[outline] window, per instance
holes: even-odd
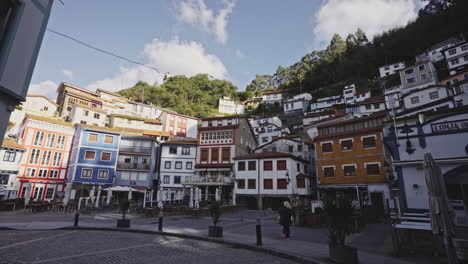
[[[297,165],[297,172],[300,173],[301,168],[300,163],[295,164]]]
[[[366,105],[365,106],[366,111],[367,110],[371,110],[371,106],[372,105],[368,104]]]
[[[163,179],[163,183],[166,184],[170,184],[170,176],[166,175],[165,175]]]
[[[87,124],[87,122],[83,120],[81,120],[80,123],[83,124]]]
[[[287,179],[277,179],[277,189],[287,189],[287,183],[288,185]]]
[[[385,66],[384,69],[385,70],[387,71],[391,69],[390,68],[389,66]],[[350,91],[346,91],[345,93],[352,92]]]
[[[81,179],[82,178],[91,178],[92,176],[92,169],[82,169]]]
[[[408,76],[408,74],[412,74],[414,71],[414,69],[412,68],[410,69],[408,69],[404,71],[406,75],[407,74]]]
[[[422,74],[421,76],[421,80],[426,80],[427,78],[427,74]]]
[[[297,189],[298,188],[305,188],[305,178],[303,177],[300,177],[296,178]]]
[[[177,154],[177,147],[175,146],[170,146],[169,149],[169,153],[172,154]]]
[[[211,151],[211,160],[212,164],[213,162],[217,163],[219,160],[219,152],[218,148],[212,148]]]
[[[94,117],[95,119],[99,119],[100,118],[100,114],[96,113],[94,113]]]
[[[271,179],[264,179],[264,189],[273,189],[273,180]]]
[[[243,161],[239,161],[238,164],[238,171],[245,171],[245,162]]]
[[[450,61],[451,65],[455,65],[459,63],[459,59],[457,58],[455,59],[454,59]]]
[[[165,161],[165,163],[164,168],[167,169],[171,169],[171,161]]]
[[[248,189],[256,189],[256,180],[254,179],[248,179]]]
[[[85,151],[85,159],[90,160],[94,160],[95,158],[95,156],[96,152],[94,151]]]
[[[419,97],[415,96],[417,97],[411,97],[411,102],[412,104],[416,104],[419,103]]]
[[[190,155],[190,148],[188,147],[183,147],[182,150],[182,155]]]
[[[14,161],[16,156],[16,152],[6,151],[4,156],[3,161],[13,162]]]
[[[102,152],[101,156],[101,160],[104,161],[110,161],[111,159],[111,153],[109,152]]]
[[[438,91],[433,92],[429,93],[430,99],[435,99],[439,98]]]
[[[452,49],[447,52],[449,53],[447,54],[452,55],[456,54],[456,49]]]
[[[468,55],[464,55],[463,59],[464,57],[464,61],[468,61]]]
[[[54,146],[55,136],[55,134],[48,133],[46,143],[46,147],[51,148]]]
[[[268,142],[268,137],[262,137],[262,143],[264,143]]]
[[[380,109],[380,104],[374,104],[374,109]]]
[[[222,149],[222,161],[225,162],[223,161],[229,162],[230,160],[230,148],[226,148]]]
[[[44,136],[44,132],[40,131],[37,131],[36,134],[34,141],[34,145],[37,146],[41,146],[43,142]]]
[[[256,161],[248,161],[248,170],[251,171],[255,171],[256,169]]]
[[[34,168],[28,168],[26,174],[27,177],[35,177],[36,171],[36,169]]]
[[[29,162],[31,164],[38,164],[40,154],[40,150],[38,149],[32,149],[32,150]]]
[[[245,181],[244,179],[240,179],[238,180],[237,181],[237,188],[240,189],[245,189]]]
[[[89,133],[88,136],[88,141],[91,142],[97,142],[98,140],[98,134],[94,133]]]
[[[321,144],[322,152],[332,152],[332,143],[330,142],[328,143],[323,143]]]
[[[345,177],[346,176],[355,176],[355,165],[345,165],[343,167]]]
[[[59,170],[52,169],[51,171],[50,169],[50,173],[49,178],[58,178],[58,176]]]
[[[61,152],[55,152],[54,155],[53,162],[52,166],[56,167],[60,166],[62,154]]]
[[[98,175],[98,179],[108,179],[109,170],[99,170]]]
[[[264,161],[264,171],[272,171],[273,169],[273,162],[271,161]]]
[[[294,146],[288,146],[288,152],[291,152],[289,153],[294,152]]]
[[[425,65],[421,65],[418,67],[419,71],[421,71],[425,70]]]
[[[45,150],[42,157],[41,165],[43,165],[48,166],[50,162],[51,152],[52,151],[46,150]]]
[[[350,139],[346,140],[343,140],[339,143],[341,143],[341,149],[344,150],[349,151],[347,150],[352,150],[353,148],[353,141]]]
[[[48,170],[46,169],[39,169],[38,176],[38,177],[42,178],[46,178],[47,176]]]
[[[57,141],[56,148],[61,149],[65,148],[64,147],[65,137],[64,135],[59,135]]]
[[[369,176],[376,175],[380,175],[379,166],[379,164],[366,164],[367,174]]]
[[[181,176],[174,176],[174,184],[181,184]]]
[[[277,170],[287,170],[287,167],[286,160],[278,160],[277,163]]]
[[[365,148],[369,148],[376,147],[376,140],[374,136],[370,136],[372,137],[364,137],[362,140],[364,149]]]
[[[201,149],[201,162],[207,162],[208,160],[208,155],[209,157],[208,152],[209,150],[207,149]]]
[[[84,116],[88,116],[89,115],[89,111],[87,110],[83,110]]]
[[[465,45],[461,47],[462,51],[467,51],[468,49],[468,45]]]
[[[417,81],[416,78],[417,77],[412,77],[407,79],[406,80],[407,84],[413,83]]]
[[[175,169],[182,169],[182,162],[180,161],[176,161],[175,164]]]
[[[304,149],[303,148],[302,144],[299,144],[297,147],[297,151],[300,152]]]
[[[324,177],[334,177],[334,167],[323,167],[324,173]]]
[[[187,162],[186,165],[186,169],[190,169],[191,171],[192,167],[192,162]]]
[[[113,144],[114,141],[114,137],[110,135],[105,135],[104,139],[104,143]]]

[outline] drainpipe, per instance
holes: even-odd
[[[258,210],[262,210],[262,199],[260,189],[260,160],[258,157],[257,162],[257,192],[258,190],[257,197],[257,202]]]

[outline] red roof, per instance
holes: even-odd
[[[385,95],[379,95],[381,96],[377,96],[371,97],[361,102],[361,104],[367,104],[376,103],[385,102]]]
[[[370,92],[370,90],[362,90],[360,91],[356,91],[356,95],[359,95],[364,94]]]
[[[372,114],[372,115],[346,120],[339,121],[331,123],[320,125],[322,126],[317,126],[320,128],[327,127],[344,124],[348,123],[352,123],[368,119],[379,118],[384,118],[387,114],[387,112],[385,111],[380,111],[382,112],[377,112]]]
[[[290,158],[301,161],[306,162],[308,161],[306,161],[293,155],[288,153],[272,152],[264,152],[260,153],[256,153],[242,156],[236,157],[235,156],[234,160],[241,160],[258,159],[262,159],[281,158]]]

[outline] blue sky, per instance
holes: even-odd
[[[30,93],[41,94],[56,98],[55,89],[60,82],[67,82],[88,89],[102,88],[114,91],[130,87],[139,80],[160,84],[164,72],[190,76],[200,73],[207,73],[214,77],[231,80],[241,91],[258,74],[272,74],[279,65],[287,66],[295,62],[308,52],[326,46],[333,33],[338,33],[344,37],[360,26],[370,36],[383,30],[402,25],[415,18],[421,4],[421,0],[296,0],[292,1],[276,0],[158,0],[123,1],[119,0],[79,1],[63,0],[64,4],[55,1],[48,27],[98,47],[158,68],[160,73],[134,65],[87,48],[55,34],[46,31],[30,88]]]

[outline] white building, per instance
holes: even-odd
[[[19,172],[20,166],[20,162],[22,158],[23,154],[27,149],[14,141],[9,139],[4,139],[2,145],[0,152],[0,200],[16,199],[18,192],[19,182],[15,180]]]
[[[274,117],[263,118],[259,119],[254,119],[250,121],[252,127],[256,138],[259,144],[264,144],[270,142],[275,139],[286,135],[290,133],[288,126],[283,126],[281,121],[278,117],[274,116]]]
[[[73,124],[79,123],[80,124],[86,124],[104,127],[106,124],[107,113],[105,110],[101,109],[78,104],[74,104],[71,111],[70,116],[70,122]]]
[[[157,119],[150,119],[141,117],[124,115],[119,115],[113,114],[109,117],[110,119],[110,127],[115,128],[124,128],[146,130],[163,132],[163,126],[161,121]]]
[[[318,98],[316,102],[311,104],[311,112],[318,112],[330,110],[330,108],[334,105],[338,104],[342,104],[344,101],[343,96],[341,95],[335,95],[337,96],[332,96],[328,97]]]
[[[218,102],[218,111],[219,113],[230,114],[244,114],[245,112],[245,107],[243,104],[237,103],[233,100],[228,97],[224,96],[224,97],[219,99]]]
[[[345,105],[346,104],[354,103],[355,101],[356,88],[354,84],[350,84],[352,85],[345,86],[343,90],[343,95]]]
[[[27,93],[45,31],[47,26],[50,14],[54,0],[38,0],[36,1],[2,1],[1,8],[2,16],[0,20],[0,84],[0,138],[3,138],[8,126],[8,121],[12,112],[19,103],[26,100]]]
[[[158,119],[163,123],[163,131],[168,132],[171,136],[175,136],[193,138],[197,138],[199,119],[195,117],[179,114],[175,112],[168,111],[164,110],[161,114]]]
[[[407,67],[399,72],[402,86],[402,95],[412,90],[416,89],[423,88],[430,85],[434,85],[438,83],[437,73],[434,66],[431,62],[424,62],[422,63],[418,63],[414,65]]]
[[[437,106],[435,107],[439,108],[446,105],[452,107],[453,107],[453,100],[450,98],[453,94],[451,90],[445,86],[427,86],[427,87],[411,91],[411,92],[404,94],[402,98],[405,110],[412,110],[415,108],[428,106],[431,107]]]
[[[467,80],[460,82],[457,83],[452,86],[452,88],[454,95],[454,99],[456,106],[461,106],[468,105],[468,78]]]
[[[176,138],[163,142],[160,146],[159,177],[160,184],[168,194],[168,200],[172,202],[176,200],[181,200],[177,196],[180,192],[184,191],[184,184],[190,182],[193,178],[195,171],[195,166],[197,154],[197,149],[196,140],[188,138],[182,138],[176,137]]]
[[[427,55],[429,59],[433,63],[444,59],[444,55],[442,51],[446,49],[454,46],[464,41],[463,39],[455,38],[451,38],[444,41],[434,45],[430,48],[427,51]]]
[[[395,63],[387,65],[380,67],[379,68],[380,77],[383,77],[395,74],[400,70],[405,68],[406,67],[404,62],[399,62]]]
[[[284,153],[293,155],[301,159],[308,160],[313,153],[309,151],[308,147],[306,143],[309,139],[306,135],[293,135],[277,138],[270,142],[259,146],[254,150],[255,153],[276,152]]]
[[[270,91],[262,94],[262,103],[267,104],[273,104],[278,103],[276,104],[282,105],[282,101],[283,97],[282,91]]]
[[[294,96],[285,100],[284,99],[283,106],[284,114],[286,115],[290,115],[299,114],[307,112],[309,106],[312,99],[312,95],[308,93],[303,93]]]
[[[382,96],[375,96],[368,99],[364,101],[359,104],[360,111],[360,115],[363,116],[368,116],[374,113],[386,110],[385,99],[385,95],[380,95]]]
[[[305,204],[310,200],[310,195],[312,192],[310,170],[308,170],[308,162],[290,154],[273,152],[271,153],[259,153],[251,154],[234,158],[235,162],[235,167],[236,181],[234,190],[238,203],[247,204],[249,209],[258,209],[258,204],[261,209],[271,209],[275,210],[279,208],[283,201],[290,201],[293,206],[297,206],[299,202]]]
[[[465,70],[466,66],[468,63],[468,44],[467,42],[463,42],[458,44],[444,50],[442,50],[443,53],[447,64],[450,75],[456,75],[456,74]]]
[[[398,85],[399,86],[394,86],[384,90],[385,102],[387,109],[392,109],[394,110],[399,108],[402,106],[401,99],[401,94],[402,86]]]

